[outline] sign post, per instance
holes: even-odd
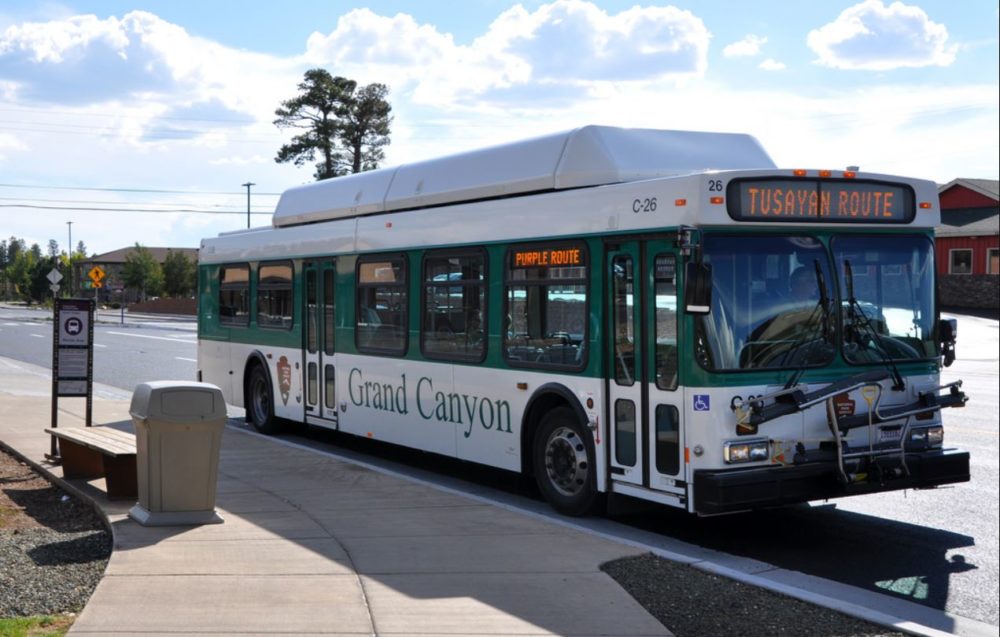
[[[58,428],[58,398],[63,397],[84,397],[86,401],[85,425],[92,426],[93,342],[94,311],[95,305],[93,299],[56,299],[53,327],[52,399],[51,412],[51,428]],[[52,435],[50,459],[59,458],[56,438]]]

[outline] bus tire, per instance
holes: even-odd
[[[560,406],[549,411],[542,419],[534,439],[533,450],[533,463],[536,482],[543,496],[557,512],[570,516],[584,516],[593,512],[598,502],[594,445],[590,435],[570,407]]]
[[[247,388],[246,413],[246,421],[259,433],[270,435],[277,432],[277,424],[274,412],[274,397],[269,376],[264,367],[256,363],[251,369],[248,379]]]

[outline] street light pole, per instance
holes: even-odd
[[[251,186],[256,185],[254,182],[247,182],[241,185],[247,188],[247,228],[249,229],[251,226],[250,217],[251,213],[250,202],[250,190]]]
[[[68,288],[69,296],[72,297],[73,293],[73,267],[72,256],[73,252],[72,235],[72,227],[73,221],[67,221],[68,231],[67,265],[68,267]]]

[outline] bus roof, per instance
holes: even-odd
[[[577,129],[493,147],[326,180],[289,189],[280,198],[271,223],[277,228],[321,221],[545,191],[603,185],[716,170],[776,168],[773,161],[753,136],[740,134],[587,126]]]

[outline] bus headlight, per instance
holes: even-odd
[[[757,440],[755,441],[743,441],[726,443],[724,447],[724,461],[729,464],[764,461],[768,460],[769,456],[769,442],[766,440]]]
[[[928,447],[926,448],[941,446],[943,443],[944,432],[943,431],[943,426],[935,426],[931,427],[918,429],[911,431],[911,442],[919,446]]]

